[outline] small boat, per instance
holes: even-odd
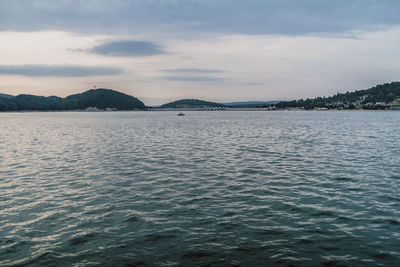
[[[185,114],[181,112],[176,115],[178,116],[185,116]]]

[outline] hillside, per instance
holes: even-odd
[[[194,99],[183,99],[181,100],[180,100],[165,104],[160,107],[163,108],[200,108],[219,107],[227,107],[224,105],[219,103],[206,101],[202,100]]]
[[[235,102],[221,103],[223,104],[230,107],[239,108],[250,108],[263,107],[271,105],[274,105],[282,101],[278,100],[272,100],[270,101],[251,101],[239,102]]]
[[[23,94],[10,98],[0,98],[0,111],[9,111],[32,110],[44,111],[53,110],[80,110],[92,107],[99,109],[103,109],[110,108],[120,110],[126,110],[145,109],[144,104],[136,98],[110,89],[97,89],[95,90],[89,90],[82,93],[69,96],[65,98],[62,98],[54,96],[47,97]]]
[[[145,105],[141,101],[134,97],[113,90],[105,89],[97,89],[95,90],[91,90],[78,94],[72,95],[67,97],[66,100],[69,105],[72,105],[73,109],[84,109],[88,107],[96,107],[99,109],[111,108],[115,108],[118,110],[124,110],[145,109]]]
[[[396,101],[400,96],[400,82],[384,83],[365,90],[357,90],[353,92],[339,93],[330,97],[319,97],[311,99],[302,99],[285,102],[281,102],[276,105],[277,108],[287,108],[292,107],[309,109],[318,108],[337,108],[352,109],[356,108],[371,109],[381,109],[388,108],[391,102]]]
[[[0,93],[0,97],[6,98],[10,98],[15,97],[13,95],[5,94]]]

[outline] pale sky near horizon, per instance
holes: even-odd
[[[94,83],[99,88],[110,88],[133,95],[149,105],[155,105],[183,98],[196,98],[220,102],[256,100],[291,99],[331,95],[335,93],[369,88],[377,84],[400,80],[400,1],[396,0],[274,0],[112,0],[63,0],[59,1],[43,0],[0,0],[0,92],[15,95],[22,93],[65,96],[93,88]]]

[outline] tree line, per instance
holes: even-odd
[[[109,89],[96,89],[73,95],[63,98],[52,96],[48,97],[23,94],[13,97],[0,97],[0,111],[17,111],[26,110],[49,111],[76,110],[81,110],[89,107],[93,107],[100,109],[113,108],[119,110],[126,110],[145,109],[145,105],[137,98]]]
[[[400,82],[393,82],[378,85],[369,89],[353,91],[355,92],[338,93],[333,96],[327,97],[320,97],[281,102],[276,105],[277,108],[286,108],[293,107],[309,109],[318,108],[335,108],[342,107],[351,109],[356,107],[358,105],[364,108],[379,108],[381,104],[382,106],[398,99],[400,95]]]

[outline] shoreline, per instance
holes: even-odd
[[[195,111],[214,112],[227,112],[231,111],[238,112],[242,111],[258,112],[277,112],[281,111],[300,112],[399,112],[400,110],[381,110],[351,109],[335,109],[321,110],[289,109],[273,109],[251,108],[229,108],[221,110],[208,109],[188,108],[152,108],[144,110],[31,110],[9,111],[0,111],[0,114],[9,113],[67,113],[65,112],[72,113],[80,112],[89,113],[102,113],[125,112],[153,112],[157,111],[168,112],[178,112],[182,111],[191,112]]]

